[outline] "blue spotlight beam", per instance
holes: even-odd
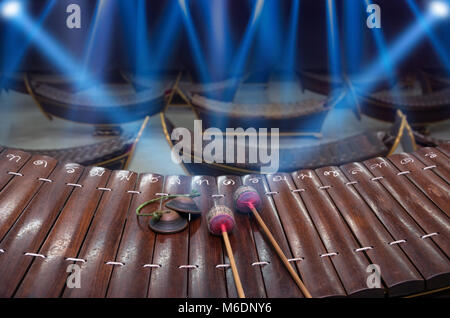
[[[424,16],[423,16],[414,0],[406,0],[407,3],[410,9],[418,20],[419,20],[437,54],[444,65],[447,71],[450,72],[450,56],[449,52],[445,50],[445,49],[426,21]]]
[[[178,1],[168,1],[164,7],[162,13],[157,20],[154,28],[151,33],[142,29],[147,28],[148,16],[147,17],[148,5],[144,12],[143,7],[149,4],[144,0],[134,1],[120,2],[120,7],[121,13],[124,19],[124,28],[128,34],[132,34],[137,31],[136,38],[127,37],[127,46],[135,49],[133,62],[132,63],[137,73],[144,73],[149,70],[155,74],[163,69],[167,66],[175,50],[171,50],[171,46],[175,43],[180,34],[181,14]]]
[[[208,25],[207,27],[208,31],[208,49],[207,56],[212,78],[220,77],[224,75],[228,69],[231,58],[230,58],[233,46],[233,42],[232,42],[229,22],[227,2],[226,0],[207,0],[202,3],[204,17],[207,17]]]
[[[75,86],[82,90],[88,86],[93,88],[86,93],[90,100],[97,101],[101,100],[110,105],[118,105],[117,101],[101,88],[101,84],[92,74],[84,73],[80,63],[62,48],[53,38],[43,31],[41,27],[33,21],[30,17],[24,13],[19,16],[15,17],[12,21],[25,35],[29,35],[33,41],[33,42],[48,59],[63,73],[74,81]],[[114,113],[109,114],[110,118],[115,118],[124,116],[127,112],[118,108]]]
[[[327,8],[326,12],[327,16],[327,33],[329,61],[330,69],[332,76],[336,78],[340,78],[342,74],[341,63],[341,58],[340,54],[339,41],[338,24],[336,12],[335,4],[333,0],[327,0]]]
[[[193,51],[194,59],[200,79],[203,81],[207,82],[209,79],[207,68],[204,57],[202,52],[202,48],[193,22],[187,2],[187,0],[178,0],[179,6],[182,11],[183,20],[187,33],[192,51]]]
[[[285,67],[288,70],[292,70],[291,74],[295,73],[296,60],[297,44],[297,33],[299,21],[300,5],[300,0],[293,0],[293,1],[289,26],[289,30],[287,38],[287,44],[286,51],[287,53]]]
[[[157,27],[156,32],[153,36],[155,45],[152,47],[155,47],[153,54],[153,68],[157,68],[166,64],[173,53],[173,50],[170,50],[170,46],[175,42],[180,33],[180,27],[179,29],[180,19],[180,11],[176,2],[169,2],[170,5],[165,8]]]
[[[6,52],[11,52],[11,56],[10,56],[4,61],[2,70],[5,70],[5,73],[14,73],[22,60],[28,48],[32,42],[36,35],[32,33],[28,37],[23,43],[17,43],[13,46],[17,49],[10,50],[9,40],[6,41],[6,45],[4,45],[3,50]],[[56,0],[52,0],[48,2],[48,3],[40,14],[38,21],[36,22],[38,26],[41,26],[51,12],[53,8],[57,1]],[[9,32],[16,32],[18,31],[10,27]],[[0,84],[0,88],[6,83],[2,82],[5,80],[4,78]]]
[[[232,77],[237,78],[243,75],[243,69],[247,59],[248,53],[250,49],[252,40],[257,26],[258,21],[264,6],[265,0],[256,0],[256,3],[252,15],[251,19],[248,25],[242,41],[241,41],[239,49],[234,61],[231,73]]]
[[[391,85],[394,85],[396,81],[396,76],[393,62],[388,52],[387,46],[382,30],[377,28],[372,29],[372,33],[375,39],[376,44],[381,57],[381,61],[383,62],[383,66],[388,76]],[[373,3],[371,0],[365,0],[367,6]]]
[[[92,72],[94,65],[96,70],[102,70],[108,60],[110,39],[113,19],[112,21],[115,3],[114,1],[102,0],[98,0],[95,12],[93,25],[90,32],[87,45],[84,56],[84,72],[87,73],[89,68]],[[94,64],[92,63],[94,50],[96,52],[95,56],[101,56],[101,59],[96,59]]]
[[[417,21],[403,33],[399,37],[388,50],[387,54],[391,61],[392,65],[398,65],[403,58],[424,38],[425,32],[422,21]],[[383,57],[380,57],[370,65],[365,72],[356,76],[356,82],[359,83],[364,82],[365,79],[371,79],[371,83],[357,88],[363,92],[370,92],[375,85],[384,77],[385,69],[385,62]],[[427,23],[430,28],[435,25],[438,19],[429,14],[425,15],[425,23]]]
[[[300,0],[293,0],[291,10],[291,14],[289,20],[288,31],[285,49],[286,54],[282,62],[281,68],[283,73],[283,83],[281,87],[282,93],[283,101],[290,101],[294,100],[295,93],[298,91],[297,85],[293,85],[293,80],[294,82],[296,71],[297,41],[300,7]]]
[[[151,55],[150,50],[149,36],[147,30],[147,4],[145,0],[138,0],[137,7],[137,39],[136,66],[135,66],[137,75],[138,74],[144,73],[147,65],[152,59]]]
[[[252,55],[253,61],[257,68],[271,68],[279,63],[280,50],[283,42],[282,39],[284,34],[281,30],[280,15],[280,4],[276,1],[268,1],[263,4],[259,4],[260,10],[259,15],[259,21],[257,29],[256,43],[257,51]]]
[[[346,0],[345,7],[345,24],[346,36],[345,40],[346,52],[346,71],[351,74],[355,72],[360,68],[361,64],[362,50],[364,39],[362,36],[362,30],[361,26],[364,25],[360,12],[363,10],[363,2],[357,0],[357,4],[355,5],[355,0]]]

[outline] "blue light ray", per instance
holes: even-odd
[[[423,40],[426,32],[423,26],[423,21],[416,21],[415,23],[399,36],[388,50],[387,54],[393,66],[398,65],[403,58],[419,43]],[[383,56],[381,56],[370,65],[365,72],[354,77],[356,83],[361,83],[368,79],[372,81],[367,84],[359,86],[357,90],[367,93],[373,89],[379,81],[386,77],[385,74],[385,60]],[[428,13],[424,18],[426,23],[428,24],[430,28],[436,24],[438,20],[436,17]]]
[[[287,39],[287,43],[286,50],[287,53],[285,63],[286,69],[291,71],[289,72],[293,74],[295,73],[296,60],[297,46],[297,34],[299,21],[300,5],[300,0],[293,0],[293,5],[291,10],[291,14]]]
[[[87,97],[94,102],[102,102],[111,105],[118,105],[117,101],[111,96],[101,87],[101,83],[91,74],[83,71],[80,63],[67,52],[50,36],[25,13],[23,13],[11,20],[32,42],[59,70],[72,80],[74,85],[81,90],[87,87],[93,88],[86,92]],[[108,115],[112,119],[123,116],[127,112],[118,108],[115,112]]]
[[[248,55],[256,28],[259,21],[260,16],[264,6],[265,0],[256,0],[256,3],[252,15],[251,19],[248,25],[242,40],[239,46],[238,53],[234,59],[233,66],[231,72],[231,77],[236,78],[241,77],[244,72],[244,66],[247,60]]]
[[[208,35],[208,50],[207,57],[212,79],[218,78],[222,78],[227,72],[231,58],[231,54],[233,45],[231,36],[228,13],[227,0],[207,0],[202,3],[203,13],[208,23],[207,27]]]
[[[260,2],[256,4],[255,13],[253,17],[253,23],[257,23],[255,19],[259,17],[259,21],[257,29],[256,45],[255,46],[257,49],[252,56],[253,64],[260,70],[271,71],[272,68],[280,64],[280,59],[279,59],[283,42],[283,37],[284,33],[281,31],[280,22],[280,3],[276,1],[268,1],[264,4]]]
[[[136,64],[135,66],[137,74],[142,74],[146,72],[147,66],[152,59],[151,55],[150,50],[149,36],[147,30],[147,4],[145,0],[138,0],[137,7],[137,32],[136,36],[137,40],[136,57]]]
[[[339,43],[339,39],[338,24],[336,12],[335,4],[333,0],[327,0],[327,8],[326,12],[327,18],[327,40],[328,44],[329,64],[331,76],[334,78],[339,78],[342,76],[341,61],[341,57]]]
[[[345,31],[346,35],[345,39],[346,53],[346,71],[351,74],[359,70],[361,64],[362,50],[364,39],[362,36],[362,30],[361,26],[365,24],[364,23],[360,13],[362,9],[363,11],[362,1],[357,1],[357,4],[355,6],[355,0],[346,0],[345,5]]]
[[[34,34],[30,34],[28,38],[23,42],[16,43],[11,39],[7,39],[11,37],[14,39],[17,38],[15,34],[18,30],[9,27],[6,43],[3,48],[4,52],[9,56],[3,61],[3,69],[5,73],[12,73],[16,71],[35,36]],[[42,25],[48,16],[51,12],[57,1],[55,0],[51,0],[44,8],[39,17],[36,23],[39,26],[43,26]],[[2,79],[0,86],[1,88],[5,83],[6,79]],[[14,50],[11,50],[11,47],[14,47]],[[6,54],[2,55],[5,56]]]
[[[193,20],[191,16],[190,11],[187,5],[186,0],[178,0],[180,10],[182,10],[183,20],[189,40],[194,59],[199,77],[203,82],[209,82],[209,77],[206,64],[205,59],[202,52],[202,48],[195,28]]]
[[[406,0],[407,4],[408,4],[410,9],[416,17],[420,22],[436,52],[448,72],[450,72],[450,56],[449,52],[445,49],[426,21],[425,17],[423,16],[414,0]]]
[[[152,38],[154,39],[153,65],[152,63],[153,69],[167,64],[174,51],[170,50],[170,46],[175,42],[180,34],[180,11],[176,2],[168,2],[172,5],[167,5],[158,23],[155,34],[152,34]]]
[[[89,39],[84,56],[84,72],[88,72],[88,68],[92,72],[93,67],[98,71],[102,71],[107,63],[109,55],[110,47],[109,48],[113,18],[113,14],[115,3],[114,1],[103,0],[99,0],[95,9],[93,25],[90,29]],[[101,56],[101,59],[96,58],[94,61],[94,51],[96,56]]]
[[[283,73],[283,83],[281,87],[283,99],[287,101],[294,100],[294,96],[298,89],[297,85],[293,85],[293,81],[295,80],[296,76],[296,68],[297,46],[298,40],[297,42],[299,20],[300,6],[300,0],[293,0],[291,10],[291,14],[289,20],[288,31],[285,49],[286,54],[282,64],[281,69]]]
[[[390,55],[388,54],[388,50],[387,46],[386,41],[381,28],[375,28],[371,30],[374,37],[376,45],[380,54],[380,58],[383,63],[383,66],[388,76],[389,81],[391,86],[395,85],[396,81],[395,67],[392,60]],[[366,5],[369,6],[373,2],[370,0],[365,0]]]

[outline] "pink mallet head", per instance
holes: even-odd
[[[250,206],[253,205],[257,210],[261,204],[261,198],[258,193],[253,187],[249,186],[241,186],[235,191],[234,196],[234,200],[236,205],[236,209],[240,212],[245,213],[250,213],[251,211]]]
[[[207,220],[208,230],[214,235],[222,235],[222,232],[225,231],[229,233],[234,229],[235,225],[235,220],[232,212],[228,207],[221,205],[217,205],[210,210],[207,215]]]

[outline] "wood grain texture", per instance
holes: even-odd
[[[441,152],[436,149],[427,147],[426,148],[422,148],[412,154],[415,157],[421,161],[422,163],[428,167],[436,166],[433,168],[431,168],[432,171],[442,178],[445,182],[450,183],[450,158]]]
[[[224,198],[217,200],[218,204],[223,204],[230,208],[233,212],[236,224],[234,231],[229,234],[229,238],[236,262],[239,274],[243,283],[243,288],[247,298],[262,298],[266,297],[265,287],[260,267],[256,266],[251,266],[252,263],[258,261],[258,255],[250,222],[249,215],[236,212],[235,205],[233,198],[233,194],[242,183],[241,178],[237,176],[223,176],[217,178],[218,194],[224,195]],[[226,274],[228,297],[233,298],[237,297],[236,287],[230,270],[226,270]],[[225,263],[228,263],[228,258],[225,254]]]
[[[347,296],[331,261],[331,257],[321,257],[319,256],[333,251],[327,251],[301,199],[298,195],[290,192],[296,188],[290,174],[267,175],[267,181],[271,192],[277,192],[271,196],[273,199],[291,250],[294,254],[293,257],[301,257],[304,259],[295,263],[307,288],[313,297],[340,297]]]
[[[127,266],[122,266],[114,267],[111,280],[109,286],[107,297],[116,298],[146,298],[149,286],[151,273],[156,270],[146,267],[142,267],[146,264],[152,264],[156,234],[148,227],[149,217],[138,217],[136,214],[136,209],[145,202],[154,198],[156,193],[162,193],[164,184],[164,177],[156,174],[140,174],[135,191],[140,191],[140,194],[129,194],[133,199],[128,214],[123,235],[115,261],[124,263]],[[155,209],[155,203],[142,210],[143,213],[148,213]]]
[[[11,297],[27,270],[33,259],[24,255],[27,252],[34,252],[38,251],[58,216],[65,203],[72,192],[73,188],[66,186],[66,183],[73,183],[77,182],[84,168],[80,166],[76,165],[77,169],[71,173],[67,173],[68,169],[72,169],[75,165],[69,165],[59,164],[49,177],[52,183],[44,183],[39,191],[26,208],[18,220],[0,243],[0,247],[6,251],[4,257],[0,257],[0,277],[8,279],[1,279],[0,290],[0,297]]]
[[[403,175],[403,178],[407,178],[411,181],[435,203],[446,215],[450,217],[450,185],[437,176],[432,170],[422,170],[426,167],[421,162],[411,155],[405,154],[397,154],[388,157],[389,161],[393,163],[401,172],[406,172],[410,171],[410,173]]]
[[[84,298],[88,297],[101,298],[105,297],[112,270],[114,265],[108,265],[105,263],[114,261],[131,200],[131,196],[127,191],[134,188],[137,176],[136,173],[128,171],[113,171],[106,187],[112,191],[105,191],[83,244],[77,257],[87,261],[79,265],[81,270],[81,288],[65,288],[63,297],[69,297]]]
[[[447,258],[431,240],[420,238],[426,234],[404,210],[390,195],[378,180],[360,163],[353,163],[340,168],[351,182],[359,182],[353,186],[372,210],[379,220],[393,237],[395,241],[404,240],[399,246],[405,253],[426,281],[426,287],[431,290],[441,288],[450,284],[450,263]]]
[[[303,297],[303,296],[276,253],[256,221],[253,216],[250,216],[251,224],[260,262],[267,262],[270,264],[261,266],[261,268],[266,288],[268,298],[278,298]],[[280,246],[284,253],[289,258],[293,258],[277,212],[273,199],[263,194],[270,191],[264,176],[258,175],[249,175],[242,178],[243,184],[254,187],[258,192],[262,198],[262,202],[261,206],[258,210],[264,222],[270,230],[275,239]]]
[[[369,265],[369,262],[364,252],[355,253],[355,250],[360,247],[356,239],[335,206],[327,191],[320,189],[323,185],[314,171],[310,170],[304,170],[291,174],[296,186],[296,190],[301,190],[295,195],[300,195],[317,230],[326,248],[326,252],[335,252],[339,254],[330,258],[333,263],[347,294],[354,297],[382,297],[384,294],[384,288],[368,288],[367,283],[367,274],[366,270]]]
[[[334,167],[300,171],[290,174],[208,177],[163,176],[152,174],[138,175],[128,172],[59,164],[53,159],[0,148],[0,297],[212,297],[216,298],[237,297],[236,288],[231,269],[215,267],[229,262],[221,236],[212,236],[207,229],[206,214],[216,203],[232,208],[236,221],[236,227],[229,237],[246,296],[254,298],[271,297],[303,297],[254,215],[236,213],[233,198],[234,191],[241,185],[249,185],[257,190],[262,200],[259,213],[288,258],[303,258],[291,262],[291,269],[298,272],[314,297],[365,296],[383,296],[386,288],[388,296],[408,295],[450,286],[450,261],[449,182],[450,160],[444,149],[424,148],[410,155],[402,154]],[[188,228],[178,233],[166,235],[157,234],[148,228],[149,217],[137,217],[135,211],[138,206],[162,193],[189,194],[193,188],[202,195],[194,199],[204,214],[190,219]],[[372,289],[367,286],[369,264],[377,264],[381,270],[382,287]],[[81,289],[68,288],[67,282],[72,264],[81,268]],[[160,209],[160,202],[144,207],[143,214]],[[180,268],[183,264],[196,268]],[[7,172],[21,172],[17,176]],[[339,149],[329,148],[330,153]]]
[[[152,270],[148,297],[155,298],[166,298],[179,297],[184,298],[188,296],[188,270],[179,268],[180,265],[186,265],[190,264],[189,255],[189,227],[181,232],[167,235],[157,234],[154,250],[154,254],[152,263],[160,265],[162,267]],[[186,194],[191,192],[191,177],[181,176],[170,176],[165,179],[164,193],[173,194]]]
[[[110,175],[110,171],[99,168],[91,168],[85,170],[79,182],[84,187],[80,188],[76,187],[60,215],[51,232],[41,248],[37,253],[44,255],[47,258],[35,258],[28,272],[14,297],[60,297],[65,285],[68,276],[67,269],[71,262],[67,261],[66,258],[76,258],[84,239],[103,192],[98,190],[99,187],[105,187],[107,181]]]
[[[447,143],[441,144],[436,148],[443,153],[448,157],[450,158],[450,144],[448,141]]]
[[[51,158],[43,156],[33,156],[25,165],[21,170],[22,176],[15,176],[1,192],[0,195],[0,239],[2,239],[21,214],[30,201],[40,188],[42,186],[42,182],[37,179],[40,178],[47,178],[58,162]]]
[[[409,180],[397,175],[400,171],[391,163],[382,158],[374,158],[363,163],[375,177],[383,177],[379,182],[384,186],[391,196],[395,198],[398,202],[427,234],[436,233],[440,234],[429,238],[434,241],[449,258],[450,252],[450,225],[447,216],[421,191]]]
[[[324,189],[328,192],[336,206],[358,240],[361,248],[366,247],[373,247],[373,249],[365,251],[373,263],[380,266],[381,276],[388,289],[388,293],[393,296],[398,295],[402,295],[423,290],[425,286],[423,279],[401,250],[398,245],[387,245],[395,240],[377,219],[370,209],[354,188],[346,185],[349,181],[337,167],[327,167],[315,170],[322,183],[330,188]]]
[[[9,181],[13,179],[13,175],[8,174],[8,172],[20,172],[20,170],[31,157],[31,155],[27,153],[21,151],[15,150],[11,150],[5,149],[0,155],[0,190],[2,190]]]
[[[208,177],[198,176],[192,178],[192,188],[199,192],[201,196],[194,199],[202,212],[201,216],[192,219],[190,223],[189,262],[193,265],[198,265],[197,269],[189,270],[188,289],[188,296],[194,298],[222,298],[227,297],[226,281],[223,269],[216,268],[216,266],[224,263],[224,252],[222,248],[223,243],[221,237],[211,235],[208,230],[206,217],[209,210],[215,205],[211,195],[218,193],[216,181],[214,177]]]

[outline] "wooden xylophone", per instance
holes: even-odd
[[[401,296],[446,290],[450,285],[450,185],[450,144],[444,144],[437,148],[423,148],[413,154],[399,154],[341,166],[270,175],[222,176],[217,178],[205,176],[163,176],[156,174],[138,174],[128,171],[112,171],[101,168],[59,163],[53,158],[0,148],[0,297],[237,297],[236,289],[221,237],[210,235],[206,223],[206,212],[218,201],[234,210],[233,193],[241,184],[253,186],[262,198],[259,213],[313,297],[364,296],[368,297]],[[236,225],[229,237],[246,297],[304,297],[251,215],[234,213]],[[136,208],[143,203],[164,193],[177,194],[188,193],[196,189],[201,195],[194,200],[204,213],[196,217],[192,216],[186,229],[176,234],[157,234],[148,228],[148,217],[136,217]],[[368,284],[370,264],[378,265],[381,276],[381,286]],[[80,269],[80,289],[67,284],[75,264]]]

